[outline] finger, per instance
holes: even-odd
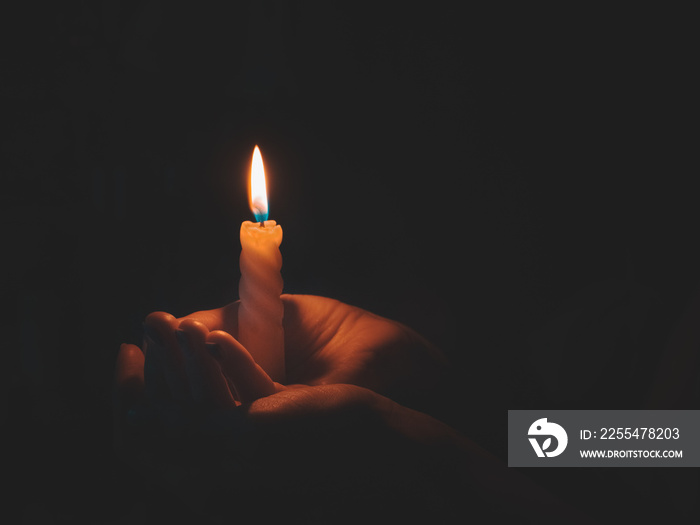
[[[212,331],[207,338],[207,350],[219,363],[224,374],[234,385],[239,400],[243,403],[248,403],[277,392],[279,388],[253,359],[249,352],[234,338],[229,333],[222,331]]]
[[[184,364],[184,359],[174,335],[179,323],[175,317],[165,312],[153,312],[147,316],[143,326],[148,344],[146,359],[148,373],[146,384],[147,389],[153,390],[152,394],[160,400],[165,398],[180,402],[187,400],[190,396]],[[152,376],[154,383],[153,388],[149,387],[149,380]],[[163,390],[163,379],[166,385],[167,395]]]
[[[193,399],[197,403],[216,408],[229,408],[235,406],[234,397],[229,389],[228,384],[220,368],[205,349],[205,342],[209,331],[205,325],[198,321],[186,319],[179,323],[179,328],[175,331],[175,335],[182,351],[184,358],[184,364]]]
[[[118,353],[115,376],[115,396],[122,406],[128,409],[143,402],[144,394],[144,364],[145,360],[144,355],[138,346],[131,344],[122,344]]]
[[[122,344],[117,356],[115,375],[114,392],[114,445],[119,449],[126,449],[126,422],[129,411],[133,411],[136,407],[143,404],[144,396],[144,356],[139,346],[128,344]]]
[[[198,321],[205,325],[210,331],[219,330],[225,331],[237,338],[238,332],[238,308],[241,301],[237,301],[220,308],[211,310],[207,310],[195,312],[179,319],[181,321],[187,319]]]

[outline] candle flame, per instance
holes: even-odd
[[[256,221],[260,222],[268,219],[268,207],[266,186],[265,175],[262,157],[258,146],[256,144],[253,154],[251,169],[250,184],[250,198],[249,202],[251,210],[255,217]]]

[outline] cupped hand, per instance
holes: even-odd
[[[235,406],[236,401],[246,403],[282,390],[287,386],[345,384],[357,385],[404,403],[419,401],[432,393],[445,368],[445,359],[441,352],[414,331],[402,324],[329,298],[307,295],[283,295],[286,374],[286,384],[273,383],[236,339],[238,332],[238,301],[218,309],[196,312],[180,319],[163,312],[154,312],[147,317],[144,327],[146,332],[146,386],[152,401],[193,399],[219,407]]]
[[[238,302],[219,309],[197,312],[179,319],[160,311],[149,315],[145,323],[145,354],[136,345],[122,345],[117,359],[115,429],[118,448],[132,464],[160,484],[168,485],[184,497],[190,506],[218,518],[250,510],[258,518],[273,517],[279,519],[322,508],[323,521],[332,515],[336,522],[364,520],[367,509],[381,509],[383,521],[419,516],[436,518],[436,509],[444,509],[447,517],[464,512],[460,502],[465,490],[473,492],[467,511],[471,513],[478,500],[520,513],[532,504],[539,510],[551,505],[550,497],[515,476],[482,450],[439,421],[397,403],[396,399],[427,396],[446,363],[439,351],[408,327],[331,299],[312,296],[283,295],[287,385],[273,382],[236,339]],[[298,516],[312,523],[313,516]]]
[[[269,434],[277,436],[302,428],[315,428],[330,436],[325,445],[339,439],[347,446],[348,431],[338,431],[337,424],[344,426],[349,414],[363,414],[360,419],[354,418],[358,430],[372,428],[379,433],[386,423],[377,414],[378,400],[389,401],[383,394],[405,399],[426,397],[444,366],[444,356],[428,342],[406,326],[332,299],[305,295],[283,295],[286,369],[287,384],[274,383],[236,339],[238,331],[238,301],[218,309],[196,312],[180,319],[162,311],[150,314],[144,324],[144,351],[134,345],[122,345],[117,362],[115,438],[119,447],[133,463],[134,457],[149,458],[141,464],[152,471],[162,469],[144,464],[187,463],[199,446],[182,447],[184,436],[203,435],[213,428],[240,447],[241,437],[230,425],[233,420],[253,424],[259,429],[274,429]],[[176,448],[182,452],[164,455],[164,443],[177,443]],[[312,462],[324,457],[318,447],[312,447]],[[314,440],[303,439],[304,447]]]

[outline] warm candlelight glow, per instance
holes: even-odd
[[[255,146],[251,166],[249,204],[257,222],[243,221],[240,230],[241,252],[240,261],[241,279],[239,285],[238,334],[237,339],[251,355],[256,363],[275,381],[284,382],[286,372],[284,350],[284,331],[282,323],[284,312],[284,306],[280,296],[283,290],[283,281],[281,275],[282,257],[279,249],[283,235],[282,228],[273,220],[268,220],[268,206],[265,176],[262,158],[259,148]]]
[[[256,221],[260,222],[268,219],[268,207],[264,167],[262,157],[257,144],[254,150],[251,168],[249,201],[251,210],[255,217]]]

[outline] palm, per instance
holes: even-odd
[[[320,385],[346,383],[365,387],[381,394],[400,397],[421,385],[428,386],[438,375],[444,364],[444,358],[436,348],[412,330],[400,323],[383,318],[361,309],[324,297],[305,295],[283,295],[284,311],[285,354],[288,384]],[[222,330],[236,337],[238,332],[238,301],[218,309],[193,313],[181,319],[191,319],[203,323],[210,331]]]
[[[147,348],[145,354],[135,345],[122,345],[117,359],[115,442],[135,467],[169,487],[181,490],[185,500],[209,513],[230,517],[232,497],[238,506],[281,512],[277,519],[307,510],[311,497],[321,496],[313,505],[324,505],[335,516],[339,502],[344,512],[355,509],[364,496],[373,495],[368,508],[385,508],[411,517],[414,509],[405,502],[429,502],[430,515],[445,502],[455,501],[450,491],[445,501],[435,480],[453,475],[451,458],[443,465],[441,452],[445,445],[469,459],[469,476],[499,494],[523,494],[526,502],[540,497],[520,482],[514,483],[480,450],[431,417],[397,404],[414,395],[424,401],[445,360],[433,346],[404,325],[330,299],[312,296],[283,295],[287,385],[275,384],[237,340],[238,303],[177,319],[160,311],[149,315],[145,323]],[[514,488],[502,491],[501,479]],[[294,483],[279,483],[286,478]]]
[[[226,465],[219,454],[232,446],[237,449],[243,439],[228,420],[242,420],[254,424],[256,439],[269,439],[273,442],[257,460],[270,466],[251,470],[266,473],[274,471],[313,472],[312,463],[325,470],[332,450],[351,450],[357,444],[358,432],[365,438],[385,433],[389,425],[382,421],[399,406],[386,398],[403,401],[413,395],[423,398],[441,369],[444,359],[439,351],[413,331],[401,324],[331,299],[313,296],[283,295],[287,385],[274,383],[235,338],[238,333],[238,302],[232,303],[222,308],[197,312],[178,319],[164,312],[155,312],[149,315],[144,325],[146,336],[144,352],[134,345],[122,345],[117,362],[117,424],[115,437],[125,451],[154,452],[154,465],[176,461],[201,465]],[[195,436],[203,417],[211,419],[215,434],[226,438],[223,443],[210,441],[204,425],[205,445],[180,447],[176,436]],[[121,423],[128,413],[143,414],[144,428],[153,430],[152,442],[144,439],[142,434],[131,434],[134,427]],[[369,466],[364,453],[336,468],[339,473]],[[177,448],[176,452],[163,450],[162,432],[166,433]],[[198,458],[197,453],[213,452],[216,458]],[[312,439],[321,430],[323,440]],[[146,414],[152,414],[154,427]]]

